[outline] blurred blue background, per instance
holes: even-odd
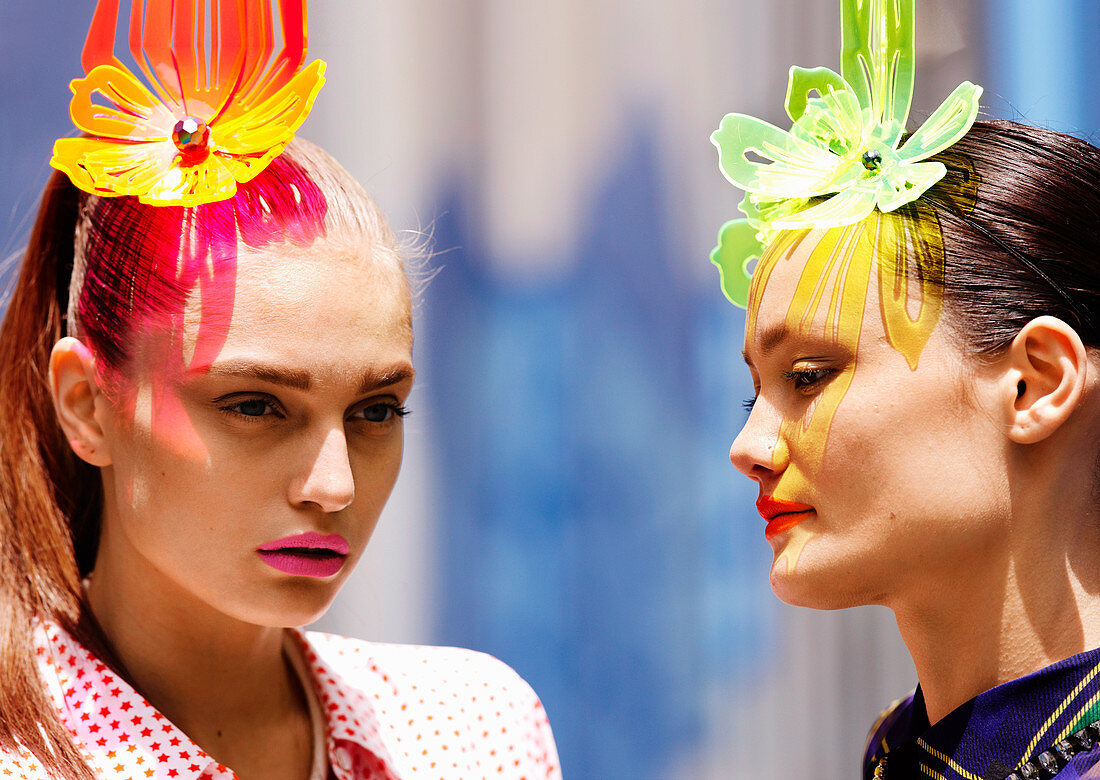
[[[770,553],[754,508],[755,490],[728,465],[727,449],[743,420],[740,401],[752,391],[738,354],[744,315],[725,302],[706,257],[721,222],[734,215],[740,196],[720,178],[708,136],[725,112],[737,110],[781,122],[787,67],[839,64],[838,0],[553,0],[346,0],[324,0],[311,8],[312,55],[330,61],[330,80],[303,134],[330,150],[367,186],[411,243],[430,237],[435,275],[418,304],[418,378],[404,474],[363,564],[321,627],[376,640],[456,644],[490,652],[514,666],[539,691],[553,722],[566,778],[841,778],[855,775],[865,730],[878,710],[916,683],[889,614],[873,608],[821,615],[781,605],[766,586]],[[985,114],[1055,127],[1098,141],[1100,6],[1095,0],[920,0],[918,15],[919,65],[916,116],[926,115],[964,77],[986,85]],[[14,257],[26,236],[54,137],[70,133],[66,83],[75,76],[93,0],[0,0],[0,255]]]

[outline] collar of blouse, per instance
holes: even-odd
[[[47,623],[36,632],[36,651],[43,674],[64,724],[84,749],[91,766],[103,777],[172,778],[183,780],[235,780],[236,774],[207,754],[137,692],[63,629]],[[326,746],[333,774],[340,780],[363,778],[387,780],[399,778],[383,739],[378,712],[371,702],[394,694],[384,675],[363,675],[351,685],[300,631],[292,631],[293,642],[299,647],[313,681],[325,718]],[[345,649],[355,654],[366,646],[356,642]]]
[[[933,725],[929,724],[920,688],[888,710],[872,730],[864,761],[864,777],[871,778],[885,755],[886,777],[895,780],[911,777],[951,780],[982,780],[1007,777],[1015,769],[1025,777],[1060,777],[1063,769],[1069,777],[1079,777],[1068,769],[1090,767],[1100,762],[1100,743],[1092,736],[1084,747],[1072,736],[1100,718],[1100,648],[1078,654],[1033,673],[990,689],[964,704]],[[1040,767],[1040,754],[1051,750],[1067,752],[1056,757],[1057,770],[1033,775],[1023,769],[1027,761]]]

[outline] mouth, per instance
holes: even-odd
[[[338,534],[323,535],[312,532],[271,541],[257,548],[257,553],[264,562],[278,571],[295,576],[322,578],[333,576],[341,570],[347,558],[350,548],[346,539]]]
[[[756,503],[759,512],[766,521],[765,536],[769,541],[776,536],[794,527],[812,516],[816,511],[813,506],[804,504],[776,499],[770,496],[761,496]]]

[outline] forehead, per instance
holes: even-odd
[[[745,348],[774,346],[778,334],[825,337],[833,341],[842,340],[846,331],[858,330],[870,308],[874,285],[869,284],[877,253],[868,235],[867,226],[863,223],[846,227],[792,232],[783,234],[771,243],[757,265],[750,293]]]
[[[261,354],[304,366],[347,362],[357,367],[409,359],[412,345],[411,308],[408,287],[398,260],[388,253],[367,247],[352,247],[344,242],[321,238],[307,248],[288,244],[273,245],[258,251],[242,246],[233,271],[213,280],[208,289],[200,289],[189,298],[184,318],[184,344],[194,346],[193,360],[186,361],[197,368],[217,360]],[[225,336],[215,352],[210,347],[220,341],[218,330]]]

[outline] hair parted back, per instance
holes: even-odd
[[[921,198],[934,208],[942,229],[946,260],[944,279],[944,317],[964,348],[977,357],[987,359],[1000,355],[1026,323],[1041,315],[1053,315],[1074,327],[1087,347],[1100,348],[1100,148],[1067,134],[1005,121],[976,123],[969,133],[937,159],[948,165],[948,176]],[[973,189],[976,184],[977,200],[960,207],[951,193]],[[967,186],[958,179],[976,175],[977,181]]]
[[[44,619],[56,622],[108,662],[114,660],[86,606],[81,580],[94,566],[103,496],[99,470],[76,457],[55,419],[48,379],[49,358],[54,344],[68,333],[84,340],[97,358],[97,371],[126,378],[137,327],[172,325],[190,295],[203,294],[204,320],[212,300],[227,299],[230,313],[238,242],[256,249],[286,243],[305,247],[321,236],[370,251],[371,261],[402,270],[403,259],[394,234],[368,194],[338,163],[316,146],[296,138],[276,161],[227,201],[190,208],[146,206],[129,197],[96,197],[77,190],[63,173],[55,173],[46,185],[19,276],[12,290],[0,334],[0,584],[0,748],[31,751],[51,777],[86,778],[94,777],[69,737],[38,674],[33,631]],[[221,343],[214,337],[210,352],[215,354]]]

